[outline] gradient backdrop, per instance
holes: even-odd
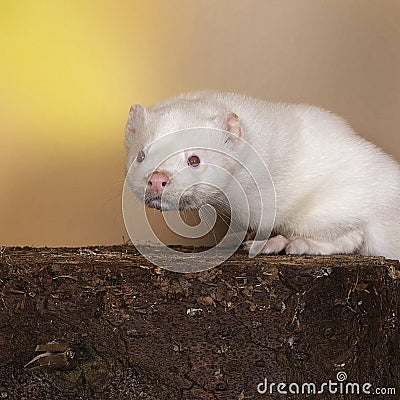
[[[360,134],[400,159],[400,2],[396,0],[222,0],[62,1],[0,0],[0,147],[0,245],[77,245],[121,243],[126,234],[121,214],[121,193],[124,176],[123,130],[130,104],[138,102],[148,105],[181,92],[205,88],[237,91],[272,100],[313,103],[327,108],[345,117]],[[165,233],[167,242],[175,240]]]

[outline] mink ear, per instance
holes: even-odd
[[[239,118],[236,113],[231,112],[227,117],[226,122],[226,130],[233,134],[234,134],[239,137],[243,136],[242,135],[242,132],[240,123]]]
[[[129,113],[129,115],[126,127],[126,139],[128,142],[132,140],[133,139],[138,128],[141,124],[143,124],[146,112],[146,110],[143,106],[139,104],[136,104],[131,106]]]
[[[240,138],[243,136],[240,122],[239,118],[236,114],[232,112],[228,112],[219,116],[218,118],[222,123],[222,124],[221,128],[230,133],[238,138]]]

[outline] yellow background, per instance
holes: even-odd
[[[400,158],[400,2],[396,0],[237,0],[63,1],[0,0],[0,147],[0,245],[79,245],[120,243],[127,238],[122,219],[121,194],[124,172],[123,130],[130,105],[137,102],[148,105],[181,92],[200,89],[216,89],[242,92],[265,99],[318,104],[342,115],[363,136]]]

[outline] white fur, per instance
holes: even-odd
[[[400,259],[400,167],[394,160],[377,147],[356,135],[345,121],[336,115],[315,106],[273,103],[233,93],[198,92],[182,95],[160,103],[145,111],[144,120],[138,124],[138,132],[130,134],[127,127],[128,166],[132,163],[138,150],[155,138],[180,129],[203,126],[220,128],[218,116],[231,112],[238,115],[244,139],[257,149],[270,171],[276,192],[276,213],[273,233],[279,237],[258,243],[253,241],[246,242],[246,248],[256,248],[266,253],[277,253],[284,249],[288,254],[328,254],[357,252],[363,254],[382,255],[388,258]],[[268,228],[260,221],[260,211],[255,204],[250,204],[251,212],[250,228],[262,231]],[[255,190],[240,171],[236,177],[247,191]],[[132,185],[145,185],[148,172],[142,174],[138,172],[138,178]],[[201,202],[207,202],[207,193],[202,193]],[[234,212],[240,223],[240,207]],[[240,152],[240,147],[234,147],[228,151]],[[193,202],[197,207],[200,199],[198,195]],[[268,202],[264,202],[264,207],[268,207]],[[129,127],[135,124],[131,121]]]

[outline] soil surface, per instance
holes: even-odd
[[[121,246],[78,248],[1,248],[0,256],[0,399],[122,399],[173,400],[216,399],[222,400],[267,399],[361,399],[368,398],[400,399],[400,266],[398,262],[376,257],[350,256],[313,257],[261,256],[251,259],[243,252],[238,252],[221,265],[208,271],[190,274],[172,272],[153,266],[139,254],[133,246]],[[385,396],[330,394],[326,385],[323,394],[307,396],[294,393],[305,383],[315,383],[317,390],[328,380],[338,383],[356,382],[360,385],[371,383],[370,392],[396,390],[398,394]]]

